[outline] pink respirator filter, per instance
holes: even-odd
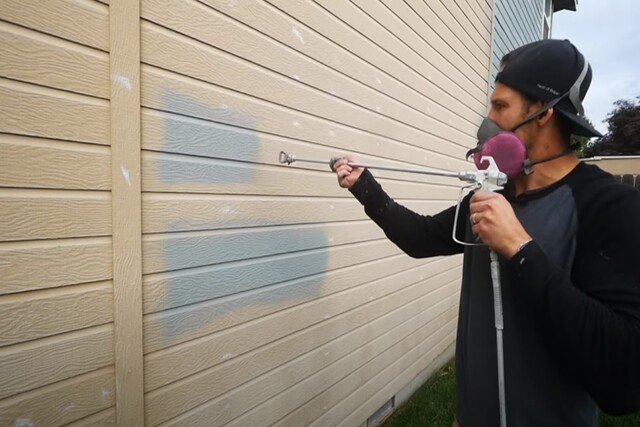
[[[518,136],[511,132],[507,131],[503,131],[496,134],[486,140],[482,145],[480,150],[472,155],[476,166],[480,170],[484,170],[489,166],[489,162],[481,162],[482,156],[489,156],[493,157],[499,170],[507,175],[510,179],[518,175],[523,169],[526,158],[526,151],[524,143]]]

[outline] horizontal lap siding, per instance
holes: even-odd
[[[0,301],[0,425],[88,425],[96,419],[103,425],[113,425],[115,400],[111,224],[111,186],[109,124],[109,11],[106,5],[90,0],[15,1],[7,0],[0,3],[0,171]]]
[[[141,4],[141,99],[143,275],[145,422],[149,425],[305,425],[309,423],[358,425],[426,368],[453,343],[460,271],[460,258],[414,260],[401,253],[364,214],[359,203],[337,185],[327,166],[301,163],[285,167],[277,162],[281,149],[304,158],[326,159],[347,152],[368,163],[461,170],[469,167],[463,155],[474,143],[474,132],[486,110],[491,10],[487,2],[474,0],[461,3],[386,0],[382,2],[244,2],[143,0]],[[374,172],[384,186],[400,202],[423,213],[435,213],[453,204],[458,194],[458,182],[393,172]]]

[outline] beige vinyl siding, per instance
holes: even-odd
[[[112,258],[111,247],[111,190],[109,119],[109,68],[108,7],[93,1],[21,1],[7,0],[0,3],[0,205],[0,337],[0,425],[64,425],[107,411],[115,405]]]
[[[94,426],[115,426],[114,408],[112,406],[102,411],[94,413],[96,409],[105,406],[103,401],[113,401],[115,394],[113,377],[114,372],[112,367],[107,367],[66,380],[59,381],[39,389],[38,393],[23,393],[10,400],[12,404],[2,406],[2,419],[11,425],[21,425],[12,421],[28,420],[34,426],[72,425],[76,426],[85,425],[92,425],[86,423],[96,419],[101,420]],[[29,418],[22,418],[25,414],[29,414]],[[53,412],[52,408],[61,408]],[[74,418],[80,421],[73,422]]]
[[[54,35],[60,43],[64,40],[76,43],[74,49],[79,49],[84,45],[105,52],[109,52],[109,31],[108,8],[93,0],[49,0],[45,2],[34,0],[5,0],[0,6],[0,15],[3,21],[13,23],[20,26],[34,30],[41,34]]]
[[[485,1],[287,1],[141,0],[57,0],[48,2],[7,0],[0,5],[0,212],[5,221],[0,222],[0,424],[99,426],[104,425],[331,425],[360,426],[384,404],[453,355],[462,257],[415,260],[401,252],[364,213],[361,205],[337,183],[327,165],[298,163],[287,167],[277,161],[281,150],[317,160],[351,152],[361,162],[392,166],[467,170],[473,166],[463,158],[486,111],[491,35],[491,6]],[[461,185],[447,178],[373,171],[394,199],[426,215],[454,205]]]
[[[22,2],[4,1],[1,7],[0,90],[2,97],[0,127],[0,212],[5,220],[0,228],[1,320],[0,363],[3,373],[0,409],[1,424],[60,425],[95,417],[108,425],[116,399],[114,391],[119,372],[132,367],[119,361],[128,352],[114,351],[118,346],[118,323],[130,331],[133,325],[126,322],[114,322],[118,314],[118,288],[123,281],[115,277],[120,261],[111,262],[116,250],[116,261],[126,253],[113,247],[113,175],[111,171],[114,150],[120,143],[112,144],[113,131],[110,116],[117,114],[109,76],[113,58],[108,52],[114,39],[108,37],[110,13],[106,5],[87,0],[83,1]],[[131,382],[127,381],[119,390],[120,399],[125,398]],[[119,414],[135,405],[119,402]]]

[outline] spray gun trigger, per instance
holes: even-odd
[[[481,163],[485,162],[489,163],[489,167],[485,170],[499,172],[499,170],[495,161],[493,157],[491,156],[482,156],[481,159]]]
[[[487,162],[489,165],[489,167],[482,171],[484,176],[482,182],[482,188],[489,191],[495,191],[499,190],[503,188],[502,186],[507,182],[507,178],[506,174],[500,171],[496,163],[494,158],[491,156],[482,156],[481,162]]]

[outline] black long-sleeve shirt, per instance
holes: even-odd
[[[626,414],[640,409],[640,191],[615,182],[612,176],[596,167],[581,163],[563,179],[547,187],[513,197],[507,189],[504,193],[521,223],[534,240],[509,260],[500,258],[503,296],[506,400],[508,426],[553,425],[580,426],[597,425],[596,403],[604,411],[613,414]],[[364,206],[366,212],[403,251],[416,258],[465,252],[456,351],[457,383],[457,417],[463,427],[499,425],[496,343],[488,249],[482,246],[462,246],[452,240],[455,206],[433,216],[419,215],[392,200],[366,169],[350,191]],[[457,238],[471,240],[467,197],[461,202]]]

